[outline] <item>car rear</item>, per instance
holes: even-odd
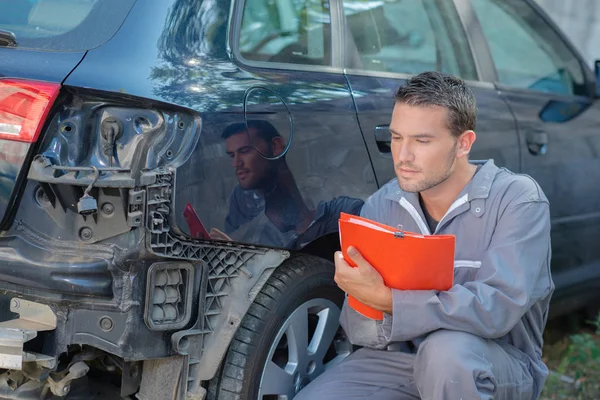
[[[0,3],[0,157],[0,174],[5,174],[0,204],[0,398],[39,398],[48,395],[95,399],[97,386],[85,385],[84,376],[116,391],[103,398],[134,395],[139,399],[202,399],[211,385],[224,392],[230,384],[226,354],[237,354],[230,344],[243,342],[254,321],[249,309],[258,295],[265,296],[274,281],[282,300],[274,304],[304,310],[304,293],[294,287],[310,287],[310,301],[319,296],[327,297],[311,308],[311,324],[328,316],[332,334],[337,332],[337,314],[342,297],[333,280],[330,261],[290,257],[288,250],[247,244],[202,240],[185,235],[177,224],[177,169],[184,164],[195,174],[197,155],[220,151],[219,146],[199,142],[199,136],[218,117],[228,121],[243,118],[234,105],[243,102],[247,74],[239,72],[229,58],[226,40],[231,5],[228,1],[130,0],[12,0]],[[285,342],[276,325],[264,326],[264,337],[281,336],[272,343],[267,340],[258,355]],[[272,273],[277,268],[281,277],[292,271],[298,278],[286,283]],[[267,362],[260,366],[245,371],[260,377]],[[264,318],[285,319],[285,313],[268,312]],[[328,336],[323,346],[338,343]],[[304,380],[289,390],[299,390]],[[213,211],[203,203],[204,213]]]
[[[114,94],[63,85],[65,80],[90,50],[104,45],[120,28],[135,4],[135,0],[8,0],[0,3],[0,319],[0,398],[27,398],[51,395],[63,396],[71,391],[71,382],[86,375],[90,367],[83,361],[98,360],[108,372],[117,368],[109,355],[127,353],[127,358],[134,359],[133,349],[120,349],[119,340],[137,334],[131,326],[148,331],[139,309],[133,308],[130,299],[143,296],[131,294],[133,285],[121,257],[136,259],[145,248],[139,245],[141,235],[134,230],[143,225],[139,209],[143,204],[134,187],[141,177],[139,166],[146,163],[134,155],[145,146],[146,154],[153,148],[147,140],[136,141],[139,135],[153,129],[163,116],[130,100],[119,98]],[[191,278],[187,267],[180,269],[165,267],[156,275],[169,277],[159,290],[170,293],[158,305],[163,314],[155,324],[181,323],[186,316],[181,310],[181,298],[190,295],[182,285]],[[160,333],[138,336],[138,340],[161,341],[155,348],[160,355],[167,353]],[[126,377],[132,382],[140,381],[138,364],[133,362],[119,368],[134,371]],[[190,129],[194,130],[194,118],[187,115]],[[126,123],[129,114],[136,116],[130,125]],[[109,339],[101,339],[96,330]],[[174,317],[163,310],[176,312]],[[165,132],[157,129],[155,136]]]
[[[40,0],[35,2],[11,0],[0,5],[0,217],[0,398],[15,399],[43,398],[53,395],[71,399],[114,398],[136,394],[139,399],[203,398],[208,383],[215,375],[237,328],[269,274],[289,255],[288,251],[192,239],[174,227],[176,171],[197,147],[203,121],[198,110],[164,99],[151,88],[139,69],[158,79],[177,81],[170,69],[144,67],[157,61],[157,47],[174,56],[181,49],[171,47],[170,30],[174,24],[187,30],[187,16],[196,15],[196,2],[113,0]],[[186,64],[176,66],[177,73],[186,73]]]

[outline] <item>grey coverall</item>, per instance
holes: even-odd
[[[383,321],[367,319],[344,304],[340,321],[353,344],[363,346],[336,366],[327,370],[298,394],[293,400],[322,400],[479,399],[537,399],[549,372],[541,359],[542,335],[554,286],[550,272],[550,226],[548,201],[539,186],[532,178],[499,168],[490,159],[480,168],[439,223],[434,234],[456,234],[454,285],[449,291],[393,291],[393,315],[385,314]],[[393,226],[401,225],[405,230],[430,234],[416,193],[404,193],[394,179],[369,198],[362,209],[361,216]],[[400,269],[403,261],[397,260]]]

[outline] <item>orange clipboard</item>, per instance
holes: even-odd
[[[364,218],[340,212],[339,226],[340,242],[344,259],[353,267],[357,266],[346,253],[349,246],[355,247],[362,255],[382,276],[386,285],[394,289],[405,290],[433,290],[444,291],[449,289],[453,286],[454,271],[455,235],[423,235],[398,229]],[[355,310],[366,317],[377,320],[383,319],[383,313],[360,302],[348,294],[348,304]]]
[[[183,213],[189,229],[191,237],[200,239],[209,240],[211,239],[208,232],[202,223],[195,210],[191,204],[187,203]]]

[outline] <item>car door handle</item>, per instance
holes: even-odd
[[[381,125],[375,127],[374,133],[375,139],[378,149],[382,153],[391,153],[391,135],[389,131],[389,125]]]
[[[547,150],[548,142],[548,134],[542,130],[536,129],[532,129],[527,131],[525,137],[528,149],[530,154],[537,156],[546,154]]]

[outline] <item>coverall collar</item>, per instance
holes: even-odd
[[[470,161],[471,164],[477,165],[481,165],[480,169],[465,187],[458,196],[459,199],[467,195],[468,202],[475,199],[486,199],[489,195],[493,181],[499,169],[492,159],[485,161]],[[404,198],[416,208],[420,208],[418,193],[411,193],[402,191],[398,184],[397,179],[396,178],[393,187],[385,197],[385,198],[399,203],[402,198]]]

